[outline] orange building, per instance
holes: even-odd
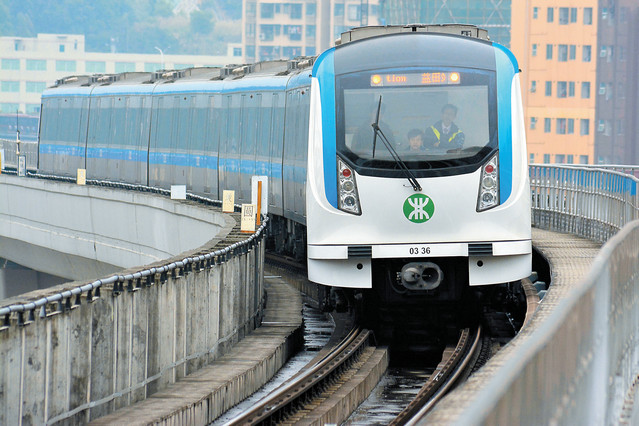
[[[595,131],[595,113],[597,90],[597,60],[598,0],[520,0],[512,2],[511,39],[511,49],[519,61],[521,71],[521,83],[527,132],[527,140],[530,163],[559,163],[592,164],[594,159]]]

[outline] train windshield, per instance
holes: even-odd
[[[494,87],[494,73],[476,70],[429,69],[400,72],[385,71],[356,73],[340,76],[337,80],[337,136],[338,152],[362,174],[394,176],[402,167],[397,158],[420,177],[448,169],[466,168],[478,164],[497,147],[496,101]]]

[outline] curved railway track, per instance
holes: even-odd
[[[283,422],[295,415],[300,409],[304,409],[315,398],[336,382],[359,358],[363,350],[371,344],[372,334],[369,330],[354,327],[335,349],[259,403],[250,410],[232,420],[228,425],[253,425],[276,424]]]

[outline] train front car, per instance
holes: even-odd
[[[469,287],[517,281],[531,274],[530,202],[518,68],[515,57],[504,47],[477,37],[428,32],[408,27],[401,32],[364,38],[339,45],[320,56],[313,68],[307,192],[308,272],[310,281],[348,289],[372,289],[382,303],[401,306],[418,300],[459,301]],[[450,32],[451,26],[438,28]]]

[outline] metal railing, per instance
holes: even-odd
[[[462,424],[615,424],[628,422],[633,410],[634,389],[639,377],[639,226],[638,178],[613,170],[591,167],[532,165],[530,171],[533,205],[533,224],[540,228],[573,233],[596,241],[607,242],[600,251],[586,277],[553,306],[547,316],[540,318],[534,329],[512,347],[508,357],[472,398],[467,394],[469,404],[452,422]]]
[[[45,318],[47,314],[47,306],[56,305],[55,312],[64,312],[81,303],[81,295],[86,293],[87,300],[91,301],[100,296],[100,288],[105,285],[113,284],[113,294],[117,295],[126,290],[133,291],[145,286],[166,282],[170,273],[176,275],[183,271],[203,270],[224,262],[230,257],[252,250],[264,237],[266,228],[268,224],[268,217],[264,217],[262,225],[252,234],[244,240],[233,244],[224,248],[201,255],[185,258],[179,261],[169,262],[161,266],[141,270],[132,274],[121,275],[117,274],[35,300],[25,303],[21,303],[0,307],[0,316],[5,318],[0,328],[8,327],[12,324],[11,320],[12,314],[17,316],[15,323],[21,326],[35,320],[36,310],[39,318]],[[87,180],[85,184],[114,188],[147,192],[170,196],[170,190],[159,188],[108,181],[98,180]],[[214,200],[194,194],[187,193],[187,199],[207,205],[222,206],[222,201]],[[76,182],[75,178],[35,173],[30,172],[27,176],[66,182]],[[241,205],[235,204],[235,211],[241,211]]]
[[[6,169],[17,170],[18,166],[18,148],[16,140],[0,139],[0,150],[3,150],[4,154],[3,164]],[[20,155],[24,155],[26,160],[26,169],[32,171],[37,171],[38,153],[38,142],[29,142],[21,141],[19,147],[20,151]]]
[[[626,224],[633,220],[639,219],[639,178],[615,170],[622,166],[611,166],[609,170],[598,167],[586,167],[550,165],[531,165],[529,170],[532,196],[532,225],[555,231],[571,233],[602,243],[606,241],[615,234]],[[625,170],[632,170],[632,167],[624,166]]]

